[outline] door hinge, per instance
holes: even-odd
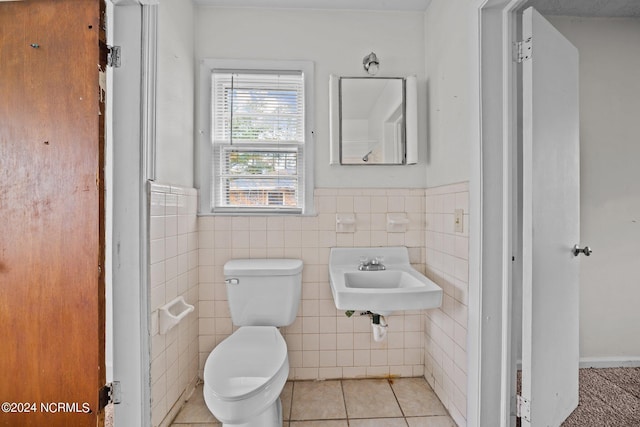
[[[521,63],[531,58],[532,50],[532,38],[530,37],[525,40],[519,41],[514,43],[514,47],[513,58],[514,62]]]
[[[99,391],[99,410],[103,410],[109,403],[118,404],[122,401],[121,400],[120,381],[115,381],[105,384]]]
[[[521,418],[529,422],[531,421],[530,416],[530,401],[520,395],[516,395],[516,416]]]
[[[107,66],[110,66],[114,68],[117,68],[121,66],[121,46],[107,46]]]

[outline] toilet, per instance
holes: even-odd
[[[282,408],[279,396],[288,377],[289,367],[286,344],[277,327],[290,325],[295,320],[301,296],[301,290],[303,261],[295,259],[235,259],[227,262],[224,267],[228,303],[233,324],[240,327],[212,350],[205,363],[203,392],[206,405],[215,417],[226,427],[282,427]]]

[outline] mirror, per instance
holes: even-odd
[[[415,163],[417,148],[413,148],[417,134],[415,119],[411,120],[416,112],[412,102],[416,97],[412,89],[415,89],[415,76],[412,80],[401,78],[369,77],[340,77],[332,76],[330,83],[331,91],[330,95],[331,109],[330,121],[331,133],[331,163],[345,165],[398,165]]]
[[[404,79],[396,78],[341,78],[339,87],[340,101],[340,142],[341,164],[402,164],[404,160],[405,123],[404,118]]]

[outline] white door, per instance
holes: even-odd
[[[558,427],[578,404],[579,334],[579,257],[573,256],[572,247],[579,242],[579,148],[578,53],[576,48],[533,8],[528,8],[523,15],[523,40],[531,40],[524,46],[527,58],[523,62],[523,295],[522,397],[528,401],[524,406],[522,426],[543,426]]]

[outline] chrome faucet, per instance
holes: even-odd
[[[382,265],[382,259],[378,257],[375,257],[371,259],[365,258],[367,257],[362,257],[359,264],[358,269],[360,271],[379,271],[387,269],[383,263]]]

